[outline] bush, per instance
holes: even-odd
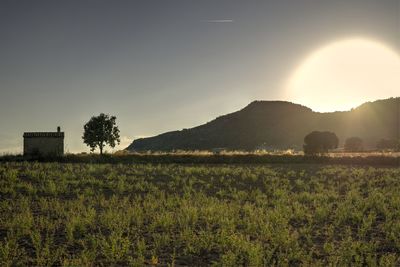
[[[325,132],[313,131],[313,132],[307,135],[304,139],[304,143],[303,147],[305,155],[312,155],[326,153],[331,149],[334,149],[338,147],[339,140],[335,133],[326,131]]]
[[[392,150],[399,151],[400,149],[400,140],[390,139],[381,139],[377,144],[377,149],[380,150]]]
[[[363,151],[363,141],[361,138],[357,137],[351,137],[347,139],[346,139],[344,147],[345,151],[352,152],[356,152]]]

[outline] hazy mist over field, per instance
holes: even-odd
[[[400,47],[399,26],[399,0],[290,1],[217,1],[213,0],[191,1],[40,1],[0,1],[0,152],[22,152],[22,135],[24,131],[53,131],[60,125],[65,133],[65,150],[70,152],[89,151],[82,142],[83,124],[92,116],[103,112],[115,115],[121,132],[121,144],[118,149],[125,148],[136,138],[202,124],[220,115],[229,113],[244,107],[254,100],[284,100],[298,102],[318,111],[330,111],[356,106],[366,100],[399,96],[393,94],[400,72],[398,55]],[[361,40],[366,53],[357,56],[367,59],[361,66],[371,66],[367,72],[355,72],[349,81],[342,75],[344,81],[329,87],[331,76],[325,81],[310,81],[307,72],[320,66],[331,67],[330,58],[344,58],[351,49],[338,54],[331,50],[326,57],[315,57],[315,53],[340,40]],[[336,97],[335,90],[340,93],[351,92],[350,88],[355,88],[351,98]],[[385,61],[370,61],[364,55],[373,55]],[[321,105],[321,99],[325,97],[333,101]],[[381,74],[375,76],[368,74],[379,70]],[[359,69],[357,63],[349,72]],[[292,83],[292,91],[286,87]],[[318,93],[321,97],[311,98]],[[327,87],[319,88],[326,83]]]

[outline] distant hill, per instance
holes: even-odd
[[[377,142],[382,138],[391,139],[399,138],[398,133],[399,121],[400,97],[365,103],[351,111],[324,113],[315,112],[305,106],[283,101],[254,101],[241,110],[217,118],[205,124],[189,129],[164,133],[153,137],[137,139],[126,149],[132,151],[143,151],[200,150],[210,150],[214,148],[225,148],[231,150],[253,150],[258,148],[275,149],[302,149],[304,136],[314,130],[325,130],[335,132],[339,138],[341,146],[347,137],[358,136],[363,139],[366,148],[375,148]]]

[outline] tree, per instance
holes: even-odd
[[[390,139],[381,139],[377,144],[377,149],[380,150],[392,150],[396,151],[400,150],[400,140]]]
[[[94,116],[84,125],[84,129],[83,140],[85,144],[89,146],[92,152],[98,147],[102,156],[103,152],[103,148],[108,144],[111,148],[115,147],[115,145],[120,143],[119,129],[116,125],[116,117],[114,116],[106,115],[102,113],[98,116]]]
[[[339,140],[335,133],[326,131],[324,132],[314,131],[309,134],[305,136],[304,141],[305,144],[303,145],[304,153],[307,155],[313,155],[323,153],[325,153],[329,151],[329,149],[334,149],[338,147]]]
[[[363,150],[363,141],[361,138],[357,137],[351,137],[346,139],[344,147],[345,151],[352,152],[358,152]]]

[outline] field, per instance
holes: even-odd
[[[241,266],[400,266],[400,168],[315,164],[218,164],[104,164],[70,163],[1,162],[0,170],[0,266],[141,266],[146,265],[177,266],[194,265]]]
[[[71,163],[110,163],[115,164],[122,163],[127,164],[136,163],[171,164],[169,163],[181,164],[278,164],[328,164],[382,166],[393,166],[400,167],[400,152],[393,152],[387,151],[383,152],[375,151],[368,151],[360,153],[338,152],[312,156],[304,156],[302,152],[291,151],[293,150],[271,152],[262,150],[249,152],[239,151],[223,151],[219,153],[215,153],[208,151],[185,151],[163,152],[134,153],[123,151],[112,154],[106,154],[101,156],[97,154],[69,154],[59,157],[33,157],[18,155],[6,155],[0,156],[0,162],[20,162],[31,161],[48,162]]]

